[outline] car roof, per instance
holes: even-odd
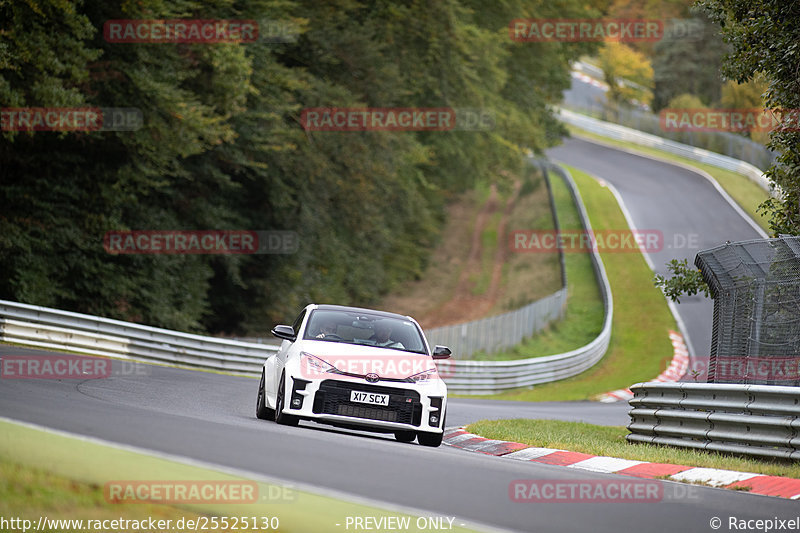
[[[329,304],[315,304],[315,309],[336,311],[353,312],[364,312],[383,316],[389,318],[410,319],[413,321],[412,317],[395,313],[366,308],[344,306]]]

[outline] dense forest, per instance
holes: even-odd
[[[133,108],[141,112],[142,126],[134,131],[4,131],[0,147],[0,298],[186,330],[237,333],[263,332],[274,319],[290,316],[308,301],[367,304],[400,282],[420,275],[442,224],[447,199],[481,180],[516,173],[528,148],[540,153],[563,133],[548,108],[569,84],[569,61],[594,49],[595,43],[515,43],[508,38],[508,21],[522,17],[595,17],[602,13],[585,1],[487,3],[475,0],[355,2],[302,0],[66,2],[55,0],[0,2],[0,100],[3,108]],[[296,231],[299,247],[291,254],[109,254],[103,246],[106,233],[133,230],[208,230]],[[303,109],[320,107],[441,108],[491,110],[492,128],[479,131],[308,131],[300,125]],[[130,43],[108,38],[105,22],[131,19],[254,20],[267,29],[258,39],[215,43]],[[274,28],[291,28],[290,35],[269,35]]]

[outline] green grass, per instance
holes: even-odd
[[[738,173],[722,169],[679,156],[654,148],[641,146],[629,142],[616,140],[592,133],[570,125],[568,128],[575,137],[597,140],[609,145],[618,147],[648,155],[671,162],[676,162],[702,170],[712,176],[720,185],[752,219],[766,231],[770,233],[769,222],[767,217],[761,215],[758,211],[758,206],[768,198],[768,193],[758,185],[745,176]]]
[[[198,519],[199,514],[164,505],[146,504],[110,504],[104,500],[103,487],[95,483],[78,482],[37,467],[24,466],[5,458],[0,458],[0,516],[7,518],[18,517],[36,522],[40,516],[56,519],[69,519],[98,520],[123,518],[140,520],[150,516],[157,520],[170,519],[174,523],[181,518]]]
[[[22,518],[37,521],[40,516],[56,519],[110,519],[121,518],[139,520],[148,516],[173,520],[203,516],[234,517],[277,517],[282,532],[334,531],[343,530],[346,516],[409,516],[375,507],[340,500],[275,484],[257,482],[257,503],[221,503],[197,505],[133,504],[108,503],[104,495],[104,487],[107,482],[140,480],[183,481],[250,481],[230,474],[37,430],[0,420],[0,516]],[[268,437],[265,433],[264,460],[271,461]],[[410,522],[414,531],[415,518]]]
[[[628,443],[625,438],[629,431],[623,426],[604,426],[582,423],[547,420],[515,419],[516,420],[482,421],[467,426],[468,431],[490,439],[496,439],[523,443],[531,446],[560,449],[597,455],[652,462],[750,472],[761,474],[800,478],[800,464],[792,461],[770,460],[762,460],[687,449]]]
[[[677,326],[663,295],[652,283],[653,274],[640,253],[615,253],[601,250],[601,254],[611,286],[614,302],[611,343],[605,357],[592,368],[575,377],[534,387],[488,396],[495,399],[533,401],[562,401],[587,399],[602,393],[630,386],[634,383],[652,379],[665,369],[672,356],[672,346],[668,334],[670,330],[677,330]],[[612,193],[587,174],[571,167],[566,167],[571,173],[578,187],[594,231],[627,229],[627,223]],[[544,335],[555,333],[566,338],[580,338],[578,345],[586,344],[584,332],[573,333],[564,330],[566,326],[563,322]],[[571,307],[587,305],[576,298],[568,300],[568,314]],[[568,270],[568,283],[574,285],[581,281],[570,275]],[[539,341],[535,338],[520,346],[518,350]],[[584,320],[583,327],[588,328],[592,323]],[[582,254],[567,254],[568,259]],[[564,211],[559,206],[559,215]]]

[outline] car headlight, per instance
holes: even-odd
[[[416,383],[426,382],[434,378],[437,374],[437,370],[434,368],[432,368],[405,378],[405,380],[409,382]]]
[[[320,358],[306,352],[301,352],[302,362],[305,370],[312,374],[339,373],[338,369],[329,363]]]

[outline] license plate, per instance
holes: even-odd
[[[390,395],[370,393],[357,391],[351,391],[350,401],[353,402],[364,403],[376,405],[388,406]]]

